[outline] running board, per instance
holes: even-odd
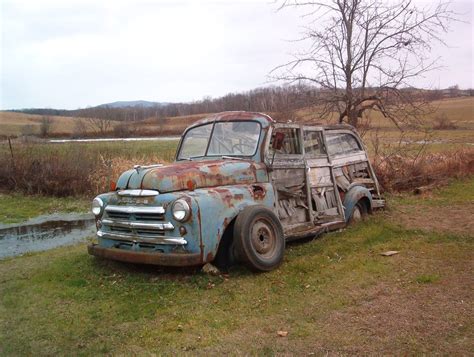
[[[320,235],[320,234],[335,230],[344,228],[346,225],[346,221],[333,221],[335,222],[330,222],[315,226],[315,227],[309,230],[297,232],[292,233],[285,236],[286,241],[291,241],[307,237]]]

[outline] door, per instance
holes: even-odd
[[[276,124],[273,130],[273,134],[267,152],[266,160],[269,165],[271,179],[276,192],[276,204],[277,214],[282,224],[286,236],[290,236],[296,233],[309,230],[314,227],[311,217],[308,197],[306,171],[302,142],[302,133],[299,125],[293,124]],[[272,146],[273,139],[279,133],[285,135],[280,149],[274,150]]]
[[[316,226],[336,224],[344,222],[344,213],[338,188],[335,179],[332,164],[327,152],[325,141],[324,142],[323,128],[319,127],[304,126],[302,129],[304,142],[304,152],[307,175],[309,196],[311,197],[311,212],[312,220]]]

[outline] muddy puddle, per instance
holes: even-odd
[[[76,139],[52,139],[47,141],[50,143],[66,143],[75,142],[79,143],[110,142],[122,142],[145,141],[169,141],[176,140],[180,139],[180,136],[165,136],[161,137],[150,137],[128,138],[98,138]]]
[[[89,237],[93,237],[95,233],[95,226],[92,214],[56,214],[52,215],[41,216],[20,224],[0,225],[0,259],[8,257],[21,255],[26,253],[46,250],[61,246],[74,244],[84,241]]]

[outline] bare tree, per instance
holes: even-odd
[[[46,116],[42,116],[40,124],[40,134],[42,137],[46,137],[49,133],[50,132],[53,121],[51,117],[44,115]]]
[[[110,130],[112,126],[112,122],[114,119],[114,109],[107,106],[105,107],[97,107],[93,108],[92,107],[93,111],[88,119],[87,117],[87,122],[90,128],[95,132],[103,136]]]
[[[86,135],[87,131],[87,126],[84,120],[80,118],[76,118],[78,119],[75,119],[73,131],[73,137],[83,137]]]
[[[426,107],[421,105],[424,100],[420,93],[412,87],[413,80],[436,68],[438,60],[429,58],[431,47],[434,42],[444,43],[441,35],[447,32],[450,21],[454,19],[454,14],[449,8],[449,3],[438,3],[437,5],[420,8],[410,0],[329,0],[313,1],[285,0],[280,8],[296,7],[305,11],[305,17],[312,20],[304,31],[302,41],[308,41],[307,50],[296,54],[293,60],[274,69],[270,75],[276,79],[292,83],[309,83],[320,88],[320,92],[314,103],[318,109],[318,116],[324,119],[337,113],[338,121],[358,125],[364,113],[369,109],[378,111],[398,126],[406,121],[419,117],[425,113]]]

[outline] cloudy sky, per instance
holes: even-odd
[[[143,100],[173,102],[198,100],[206,96],[218,97],[227,93],[247,90],[268,84],[268,72],[277,65],[285,62],[300,44],[289,41],[298,38],[303,22],[295,11],[276,11],[278,6],[270,0],[137,1],[15,0],[0,0],[1,51],[0,56],[0,109],[43,107],[72,109],[121,100]],[[432,57],[441,56],[444,68],[420,80],[418,85],[426,87],[446,87],[457,83],[462,88],[473,87],[473,0],[453,0],[453,7],[465,22],[455,23],[446,38],[450,48],[435,46]],[[417,0],[420,4],[428,0]]]

